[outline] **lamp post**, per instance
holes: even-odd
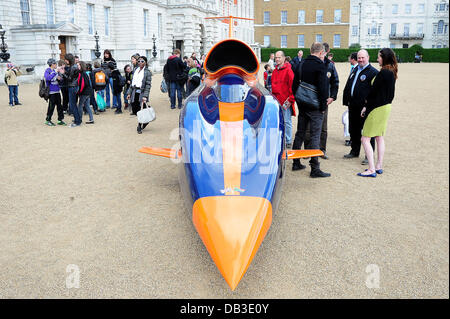
[[[100,48],[98,43],[99,41],[99,37],[97,32],[96,30],[94,37],[96,42],[95,51],[94,53],[98,60],[98,57],[99,59],[101,54],[99,50]]]
[[[1,52],[0,54],[0,58],[3,60],[0,62],[4,63],[9,62],[8,59],[10,58],[10,54],[8,53],[7,52],[8,47],[4,40],[4,36],[6,32],[6,29],[5,31],[0,23],[0,35],[2,43],[1,42],[0,48]]]
[[[152,56],[153,54],[153,59],[156,59],[157,54],[156,45],[156,38],[154,33],[152,38],[153,42],[153,49]]]

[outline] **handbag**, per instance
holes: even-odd
[[[160,86],[160,89],[162,93],[167,93],[168,87],[166,82],[165,79],[163,79]]]
[[[139,123],[144,124],[154,121],[156,118],[156,114],[154,108],[150,106],[147,106],[147,104],[143,104],[143,108],[139,111],[137,113],[137,118]]]
[[[308,109],[313,110],[320,110],[320,104],[318,96],[318,90],[314,85],[301,81],[301,77],[302,73],[303,63],[299,64],[299,74],[300,83],[295,94],[295,98],[298,105],[305,105]]]

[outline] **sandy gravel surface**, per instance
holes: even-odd
[[[342,118],[342,92],[349,70],[348,64],[337,64],[341,82],[338,100],[329,107],[328,161],[322,161],[322,169],[333,174],[331,178],[319,180],[309,178],[309,170],[293,172],[289,168],[279,209],[274,216],[272,225],[255,258],[236,290],[231,291],[207,253],[191,222],[190,213],[184,206],[178,183],[176,167],[170,160],[152,157],[136,152],[142,146],[172,147],[178,124],[178,110],[170,110],[167,96],[159,92],[160,74],[154,75],[151,99],[159,117],[140,135],[136,135],[136,119],[127,114],[115,115],[111,110],[95,117],[95,124],[76,128],[44,126],[46,103],[37,96],[38,85],[23,85],[18,88],[22,106],[9,108],[6,87],[0,86],[0,298],[309,298],[449,298],[449,115],[448,64],[401,64],[386,140],[385,173],[375,179],[360,178],[355,175],[364,168],[358,159],[346,160],[341,157],[350,150],[344,144]],[[67,265],[77,265],[80,271],[80,287],[67,289]],[[373,269],[367,265],[377,265],[380,276],[379,288],[367,288],[366,281]]]

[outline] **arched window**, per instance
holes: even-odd
[[[438,28],[437,33],[439,34],[443,34],[444,32],[444,21],[442,20],[441,19],[438,23]]]

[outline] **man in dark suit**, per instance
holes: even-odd
[[[303,55],[303,51],[301,50],[299,50],[297,56],[293,58],[290,62],[292,67],[292,69],[295,73],[295,71],[297,67],[300,63],[302,60]]]
[[[319,148],[323,117],[327,107],[328,90],[327,77],[327,70],[323,60],[325,56],[325,51],[322,43],[314,43],[311,47],[311,54],[300,63],[301,67],[297,68],[294,76],[293,87],[293,92],[296,92],[301,81],[315,86],[318,92],[319,109],[312,109],[306,105],[302,104],[300,101],[296,100],[298,106],[299,112],[298,120],[293,149],[300,149],[304,141],[307,125],[310,125],[311,142],[304,148],[315,149]],[[310,160],[311,171],[310,176],[315,178],[318,177],[329,177],[331,174],[321,171],[319,161],[317,157],[312,157]],[[300,170],[306,168],[301,163],[299,159],[294,159],[293,170]]]
[[[352,158],[359,157],[361,145],[361,133],[365,119],[361,117],[361,112],[371,88],[371,82],[378,72],[375,68],[370,65],[368,52],[362,48],[357,54],[358,66],[354,67],[347,81],[343,94],[343,104],[349,107],[349,128],[351,140],[351,150],[349,154],[344,155],[344,158]],[[371,141],[373,149],[375,146],[373,141]]]

